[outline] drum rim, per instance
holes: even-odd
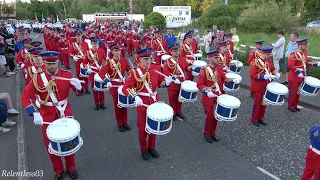
[[[200,90],[197,88],[197,83],[193,81],[187,80],[186,80],[182,82],[181,85],[181,89],[186,90],[184,91],[197,92]],[[191,85],[191,84],[195,85],[196,88],[194,89],[190,89],[192,90],[188,89],[186,89],[182,86],[186,86],[185,87],[189,84]]]
[[[320,82],[320,79],[310,76],[306,76],[304,80],[304,84],[305,83],[313,87],[320,88],[320,84],[318,86],[310,83],[310,82],[307,81],[307,79],[312,79],[310,78],[318,80]]]
[[[237,84],[240,84],[241,83],[242,80],[241,74],[240,76],[238,73],[231,71],[233,72],[229,72],[225,74],[226,78],[228,74],[230,75],[231,74],[236,76],[234,77],[227,77],[230,78],[239,78],[237,80],[241,81],[240,82],[240,83]],[[229,81],[229,83],[230,83],[230,82]]]
[[[81,148],[83,144],[83,140],[82,137],[79,136],[79,142],[77,146],[71,150],[66,152],[62,152],[60,153],[52,148],[51,143],[49,143],[48,147],[48,151],[49,151],[53,152],[51,153],[58,156],[67,156],[71,155],[75,153]]]
[[[194,60],[192,64],[192,66],[200,67],[204,67],[207,66],[207,62],[200,60]],[[197,63],[198,62],[202,64],[198,64],[198,65],[194,63]]]
[[[271,82],[267,84],[266,91],[269,91],[273,93],[274,94],[284,95],[288,94],[289,90],[286,86],[277,82]],[[286,93],[282,93],[281,91],[281,93],[275,92],[269,89],[268,90],[268,85],[269,87],[270,89],[270,87],[272,84],[276,84],[282,86],[280,87],[285,87],[286,89]]]
[[[170,111],[166,111],[167,114],[170,114],[170,116],[159,118],[161,119],[157,118],[157,119],[160,123],[160,121],[162,122],[167,121],[173,118],[174,113],[173,108],[169,105],[163,102],[159,101],[157,102],[156,102],[150,105],[149,106],[147,109],[147,117],[148,117],[153,120],[156,118],[153,116],[152,115],[150,111],[151,111],[151,109],[152,105],[157,104],[163,104],[168,107],[170,107]]]
[[[217,104],[218,104],[226,108],[239,108],[241,106],[241,102],[237,97],[226,94],[224,94],[222,95],[217,97]],[[240,104],[234,107],[231,107],[223,104],[223,106],[220,102],[219,104],[219,98],[223,97],[224,96],[229,97],[227,96],[233,97],[237,99],[239,103]]]
[[[60,118],[54,121],[65,119],[68,119],[67,121],[69,121],[73,120],[76,123],[77,127],[78,130],[73,134],[71,134],[73,135],[67,138],[57,138],[51,136],[53,135],[49,134],[49,130],[50,126],[52,127],[51,124],[47,127],[46,132],[47,136],[49,140],[57,143],[61,143],[69,141],[77,137],[78,136],[80,136],[80,130],[81,132],[80,123],[76,120],[71,118]],[[72,120],[68,120],[70,119]]]

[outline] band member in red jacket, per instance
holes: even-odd
[[[133,54],[133,36],[131,30],[132,29],[128,29],[128,32],[126,34],[126,41],[128,52],[128,56],[132,56]]]
[[[308,43],[308,39],[303,39],[295,41],[298,43],[298,50],[295,51],[290,54],[288,60],[288,65],[290,72],[289,70],[288,79],[289,83],[288,84],[289,92],[288,109],[292,112],[302,111],[298,108],[297,108],[299,101],[300,95],[298,95],[298,89],[301,83],[307,75],[306,73],[307,67],[312,66],[320,66],[320,61],[318,62],[308,62],[308,53],[306,49],[307,49]]]
[[[152,134],[148,134],[145,130],[146,124],[146,115],[147,108],[143,104],[149,105],[154,103],[159,100],[157,93],[157,87],[169,86],[172,81],[172,78],[164,78],[155,72],[155,70],[161,71],[160,67],[151,63],[152,50],[151,48],[147,48],[141,50],[137,52],[140,58],[140,65],[136,69],[132,69],[128,78],[125,82],[124,86],[122,90],[125,95],[134,100],[137,107],[137,123],[139,131],[139,138],[140,146],[142,153],[142,158],[145,160],[149,160],[150,158],[149,152],[153,158],[159,158],[159,153],[155,150],[156,146],[155,141],[156,135]],[[147,78],[141,78],[142,77],[149,77]],[[148,142],[146,141],[148,136]]]
[[[98,37],[91,37],[90,40],[91,40],[92,48],[87,50],[83,63],[84,67],[87,67],[87,71],[89,75],[89,80],[90,80],[93,91],[94,100],[95,106],[95,110],[103,109],[107,109],[104,103],[104,92],[102,91],[98,91],[94,90],[94,75],[100,71],[103,61],[107,59],[106,53],[103,49],[99,48],[99,43]]]
[[[31,54],[31,57],[30,64],[27,69],[26,67],[26,72],[27,74],[25,75],[26,83],[27,84],[32,80],[34,72],[35,73],[37,73],[38,68],[37,67],[35,64],[35,63],[39,57],[38,56],[39,53],[41,53],[42,49],[41,47],[34,47],[36,48],[32,48],[27,51]]]
[[[255,59],[259,57],[260,51],[260,49],[263,45],[264,41],[262,40],[257,40],[256,42],[255,40],[256,47],[257,48],[253,50],[249,53],[248,64],[250,67],[251,62],[255,60]],[[251,97],[255,96],[254,95],[252,91],[251,85],[250,87]],[[251,77],[251,81],[252,83],[252,79]]]
[[[196,43],[193,43],[192,32],[193,31],[189,31],[185,34],[184,38],[184,42],[185,41],[181,49],[181,56],[186,58],[189,66],[191,66],[193,64],[194,58],[194,54],[197,53],[197,48]],[[190,80],[193,81],[194,77],[191,71],[187,71],[186,74],[186,80]]]
[[[301,180],[309,180],[313,178],[315,180],[319,180],[320,178],[320,126],[315,126],[310,129],[310,145],[307,152],[306,159],[306,166],[302,176]]]
[[[223,87],[218,85],[220,80],[222,83],[227,82],[233,81],[239,83],[236,79],[227,79],[223,70],[222,66],[219,66],[219,58],[220,60],[219,50],[213,50],[207,53],[210,63],[206,68],[202,68],[197,82],[197,86],[200,91],[202,91],[202,103],[204,107],[206,115],[204,135],[205,140],[210,143],[213,143],[213,141],[219,141],[216,135],[216,129],[218,121],[216,119],[214,115],[214,110],[213,108],[217,100],[217,96],[221,95],[221,90]]]
[[[167,53],[168,51],[168,45],[167,41],[163,38],[163,34],[161,30],[156,30],[155,33],[155,38],[152,42],[152,48],[155,55],[155,59],[156,65],[161,65],[161,56]]]
[[[179,102],[178,99],[181,86],[181,81],[182,83],[185,79],[185,72],[193,67],[189,66],[186,60],[186,58],[179,56],[180,54],[179,50],[179,45],[178,44],[174,44],[169,47],[169,48],[172,58],[168,59],[165,63],[164,65],[163,72],[165,75],[174,77],[173,84],[172,82],[168,88],[168,94],[170,106],[172,107],[174,111],[174,116],[173,118],[174,122],[178,118],[182,119],[182,120],[186,118],[182,114],[182,102]]]
[[[48,125],[43,122],[52,122],[60,118],[65,117],[72,116],[72,112],[71,107],[69,103],[68,98],[70,88],[78,94],[76,95],[83,95],[83,89],[79,80],[73,77],[72,73],[64,70],[58,69],[58,63],[59,52],[49,51],[38,54],[42,57],[42,58],[45,63],[46,70],[41,73],[36,73],[33,79],[25,88],[21,98],[21,104],[25,107],[27,112],[29,116],[33,116],[34,120],[34,124],[38,125],[42,125],[42,132],[45,148],[48,149],[49,141],[46,132]],[[63,180],[64,167],[60,156],[58,156],[48,153],[52,163],[55,174],[55,180]],[[75,168],[75,154],[64,157],[66,162],[66,168],[69,175],[72,179],[78,179],[78,174]],[[35,94],[40,97],[36,100],[41,104],[41,108],[38,110],[35,106],[30,100],[34,98]],[[69,81],[53,79],[53,76],[67,78],[71,80]],[[57,106],[54,104],[58,104]]]
[[[95,76],[95,80],[99,82],[105,82],[110,90],[110,94],[113,98],[115,114],[119,132],[123,132],[126,130],[130,130],[131,128],[128,124],[128,115],[127,108],[122,108],[118,106],[118,87],[124,84],[125,76],[125,72],[130,73],[128,72],[132,69],[131,68],[128,63],[128,59],[126,58],[121,58],[120,55],[121,47],[121,43],[116,42],[110,45],[110,48],[113,54],[113,58],[107,60],[106,64],[102,66],[102,67],[98,74],[100,76]],[[110,78],[105,78],[108,77]]]
[[[139,42],[140,48],[136,50],[139,51],[139,50],[147,48],[146,45],[147,42],[145,40],[142,40]],[[137,53],[135,56],[134,64],[136,67],[139,66],[140,62],[140,58]]]
[[[259,49],[261,50],[261,52],[259,57],[254,60],[251,64],[250,69],[250,76],[252,79],[252,85],[251,83],[252,90],[254,94],[254,100],[252,118],[252,122],[256,127],[260,127],[260,124],[264,125],[268,125],[267,124],[264,120],[265,111],[266,109],[266,105],[263,101],[263,97],[266,91],[267,84],[271,82],[272,79],[278,79],[280,78],[280,74],[276,72],[276,71],[271,60],[270,55],[272,52],[273,47],[263,47]]]
[[[75,38],[75,42],[72,42],[70,46],[69,52],[71,56],[74,61],[74,63],[76,71],[76,75],[78,79],[83,80],[86,82],[82,84],[86,93],[90,95],[90,91],[88,89],[88,78],[81,77],[80,74],[80,64],[84,62],[83,61],[85,57],[86,54],[85,54],[88,50],[89,48],[87,43],[82,40],[82,32],[81,30],[77,30],[74,32]]]
[[[59,44],[58,42],[58,47],[60,55],[60,58],[63,63],[65,67],[65,69],[71,69],[70,66],[70,56],[69,51],[70,43],[67,39],[65,34],[61,34],[60,37],[61,38]]]

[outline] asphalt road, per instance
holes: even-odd
[[[76,97],[70,90],[70,99],[74,115],[81,125],[81,135],[84,141],[84,145],[76,154],[76,164],[80,179],[93,180],[107,179],[122,180],[175,179],[198,180],[246,180],[266,180],[273,179],[294,180],[300,178],[304,167],[305,155],[308,145],[308,129],[319,122],[320,113],[316,111],[305,108],[300,113],[289,113],[285,106],[268,106],[265,119],[269,125],[257,129],[250,123],[253,100],[249,96],[249,90],[241,89],[237,92],[232,94],[240,99],[241,105],[237,120],[233,122],[219,122],[217,134],[221,141],[213,144],[206,143],[203,137],[203,131],[205,115],[201,102],[201,97],[199,93],[197,103],[183,103],[183,111],[188,120],[174,122],[172,131],[166,135],[157,137],[157,148],[161,158],[148,161],[142,161],[139,145],[136,123],[136,113],[135,108],[129,109],[129,123],[133,130],[122,133],[117,130],[111,96],[105,92],[107,109],[97,111],[93,110],[93,94]],[[32,118],[24,115],[27,149],[27,163],[29,171],[43,170],[43,177],[31,178],[29,179],[53,179],[54,173],[46,149],[43,144],[40,127],[33,124]],[[162,101],[168,103],[168,99],[166,89],[160,89],[158,92]],[[41,36],[33,35],[35,40],[42,40]],[[24,84],[22,79],[21,84],[23,90]],[[73,66],[71,72],[75,73]]]

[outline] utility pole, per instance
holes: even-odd
[[[228,0],[225,0],[225,5],[228,5]]]
[[[65,6],[63,1],[62,1],[64,9],[65,21],[66,19],[66,11]]]

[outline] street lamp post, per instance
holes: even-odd
[[[65,6],[63,0],[62,2],[64,7],[64,11],[65,19],[66,21],[66,11]]]

